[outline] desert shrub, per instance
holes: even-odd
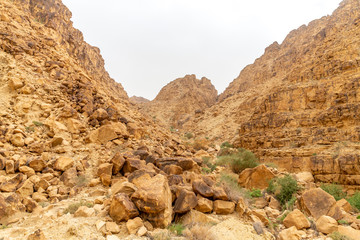
[[[227,142],[223,142],[220,146],[220,148],[233,148],[233,145],[226,141]]]
[[[334,240],[352,240],[346,236],[341,234],[338,232],[334,232],[330,234],[327,236]]]
[[[188,139],[190,139],[194,137],[193,133],[189,132],[188,132],[184,134],[184,137]]]
[[[339,222],[338,223],[342,225],[349,225],[349,222],[345,220],[341,219],[337,221]]]
[[[257,198],[262,196],[262,193],[260,189],[251,189],[253,190],[249,192],[250,196],[253,197]]]
[[[275,195],[276,199],[282,204],[282,206],[286,208],[286,203],[287,203],[291,200],[295,202],[295,201],[291,199],[295,196],[294,195],[299,189],[297,182],[292,176],[288,175],[285,176],[281,178],[277,178],[277,177],[270,180],[269,185],[267,189],[267,191]]]
[[[79,207],[84,206],[88,206],[86,207],[91,208],[95,205],[93,203],[85,201],[81,201],[76,203],[71,204],[64,210],[64,214],[71,213],[69,214],[74,214],[78,209]]]
[[[173,231],[176,235],[181,236],[184,230],[185,230],[185,226],[183,224],[179,223],[176,224],[176,223],[169,225],[168,228],[172,233]]]
[[[216,169],[216,165],[211,162],[211,158],[209,157],[204,157],[202,158],[203,162],[203,163],[207,169],[208,168],[210,171],[210,172],[214,171]]]
[[[359,211],[360,211],[360,193],[358,190],[354,195],[348,198],[347,200],[351,205],[353,208]]]
[[[340,200],[341,199],[346,198],[346,194],[343,190],[343,189],[340,185],[334,184],[321,184],[321,189],[322,189],[334,197],[336,201]]]
[[[236,202],[241,198],[250,199],[251,199],[251,197],[248,191],[238,185],[238,182],[237,177],[238,176],[229,174],[221,173],[219,181],[219,183],[217,184],[222,185],[222,186],[230,199]]]
[[[228,155],[218,157],[217,164],[218,165],[226,165],[230,167],[233,172],[238,174],[242,172],[244,169],[249,168],[253,168],[257,166],[258,166],[258,160],[255,155],[251,151],[243,149],[237,149],[239,150],[235,153]]]

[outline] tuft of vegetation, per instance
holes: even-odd
[[[342,225],[350,225],[348,221],[341,219],[342,220],[338,220],[338,223]]]
[[[43,208],[47,207],[49,204],[48,202],[39,202],[38,204]]]
[[[251,197],[248,191],[238,185],[238,182],[236,174],[235,176],[230,174],[221,173],[219,182],[222,186],[231,200],[236,201],[236,202],[242,197],[246,199],[251,199]]]
[[[95,205],[92,202],[82,201],[79,202],[71,204],[65,209],[63,213],[66,214],[68,213],[73,214],[77,211],[79,207],[84,206],[89,207],[87,208],[91,208]]]
[[[33,123],[35,126],[40,127],[44,125],[42,122],[38,121],[33,121]]]
[[[338,232],[334,232],[330,234],[327,236],[334,240],[352,240],[346,236],[341,234]]]
[[[85,175],[79,175],[76,179],[76,186],[79,187],[83,187],[87,185],[89,181]]]
[[[250,196],[254,198],[257,198],[262,196],[262,193],[260,189],[251,189],[253,190],[249,192]]]
[[[284,209],[285,208],[286,208],[292,204],[295,203],[296,199],[292,199],[295,198],[294,195],[299,189],[299,187],[296,180],[291,176],[287,175],[281,178],[273,178],[269,183],[269,185],[267,189],[268,192],[274,194],[276,198],[280,202]]]
[[[278,221],[276,222],[283,223],[284,220],[290,212],[291,211],[285,211],[280,217],[276,219]]]
[[[220,148],[233,148],[233,145],[226,141],[227,142],[223,142],[220,146]]]
[[[267,167],[270,167],[275,169],[279,169],[278,168],[277,164],[271,162],[267,162],[263,164]]]
[[[190,139],[194,138],[194,134],[190,132],[188,132],[184,134],[184,137],[188,139]]]
[[[0,230],[6,229],[12,227],[9,225],[0,225]]]
[[[321,184],[321,189],[322,189],[326,192],[333,196],[335,199],[337,201],[341,199],[346,198],[346,194],[347,195],[343,190],[342,186],[335,184]]]
[[[205,168],[209,169],[209,172],[211,172],[215,170],[216,169],[216,165],[211,162],[211,158],[209,157],[204,157],[202,158],[203,162],[204,166],[205,164]]]
[[[347,199],[347,200],[351,205],[352,207],[358,211],[360,211],[360,193],[358,190],[356,193]]]
[[[356,219],[360,219],[360,215],[356,217],[358,218]]]
[[[226,165],[230,167],[233,172],[238,174],[240,173],[247,168],[253,168],[259,165],[258,160],[255,155],[251,151],[244,149],[240,148],[237,152],[232,154],[218,157],[217,164],[218,165]]]
[[[29,127],[25,127],[26,132],[31,133],[31,132],[35,132],[35,128],[32,126],[27,126]]]
[[[184,230],[185,230],[185,226],[184,225],[180,223],[176,224],[175,223],[170,225],[169,224],[168,228],[172,233],[173,231],[176,235],[180,236],[182,235]]]

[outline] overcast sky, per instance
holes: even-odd
[[[275,41],[281,43],[290,31],[313,20],[332,13],[342,0],[166,0],[63,0],[64,4],[72,11],[74,26],[83,32],[85,39],[89,44],[99,47],[105,60],[106,68],[112,77],[123,85],[129,96],[135,95],[153,99],[163,86],[175,79],[190,74],[195,74],[199,78],[204,76],[210,79],[220,94],[233,79],[237,77],[242,69],[263,54],[265,48]]]

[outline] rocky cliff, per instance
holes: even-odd
[[[220,139],[235,137],[234,141],[237,146],[248,148],[254,151],[265,161],[275,162],[291,171],[311,170],[318,181],[337,182],[347,185],[358,185],[360,174],[358,167],[359,139],[359,99],[360,55],[359,51],[360,43],[360,2],[355,0],[344,0],[333,14],[311,22],[291,32],[281,44],[274,43],[266,49],[264,54],[252,64],[246,67],[240,74],[219,97],[219,102],[196,119],[195,129],[201,134]]]
[[[212,85],[210,80],[204,77],[199,80],[195,75],[187,75],[183,78],[179,78],[171,82],[161,89],[161,90],[153,101],[145,103],[139,105],[143,112],[151,116],[156,121],[166,127],[181,128],[187,122],[191,121],[196,114],[200,114],[207,108],[211,106],[216,102],[217,96],[217,91],[213,85]]]

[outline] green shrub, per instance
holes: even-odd
[[[338,223],[342,225],[349,225],[349,222],[345,220],[341,220],[343,219],[339,220],[338,219]]]
[[[251,189],[253,190],[249,192],[251,193],[249,193],[251,197],[255,197],[255,198],[263,196],[262,195],[262,193],[260,189]]]
[[[351,205],[351,206],[359,211],[360,211],[360,193],[358,190],[355,194],[347,199],[348,201]]]
[[[352,240],[346,236],[341,234],[338,232],[334,232],[328,235],[328,236],[334,240]]]
[[[356,217],[358,218],[356,219],[360,219],[360,215]]]
[[[185,226],[184,225],[179,223],[180,224],[173,224],[169,225],[168,229],[172,232],[176,233],[176,235],[180,236],[185,229]]]
[[[281,203],[283,207],[287,207],[286,204],[289,203],[297,201],[293,199],[294,195],[299,189],[297,182],[292,176],[288,175],[281,178],[273,178],[269,183],[269,187],[268,185],[267,191],[275,195],[276,199]]]
[[[211,162],[211,158],[209,157],[203,157],[202,160],[203,160],[203,164],[210,170],[210,172],[214,171],[216,169],[216,165]]]
[[[188,139],[194,138],[194,135],[190,132],[188,132],[184,134],[184,137]]]
[[[227,142],[223,142],[220,146],[220,148],[233,148],[233,145],[226,141]]]
[[[321,189],[322,189],[334,197],[336,201],[340,200],[341,199],[346,198],[346,194],[343,190],[342,186],[335,184],[321,184]]]
[[[33,124],[38,127],[45,125],[41,122],[37,121],[33,121]]]
[[[249,168],[253,168],[257,166],[258,166],[258,160],[255,155],[251,151],[243,149],[239,149],[236,153],[228,155],[218,157],[217,164],[218,165],[228,165],[231,169],[233,172],[238,174],[242,172],[244,169]]]

